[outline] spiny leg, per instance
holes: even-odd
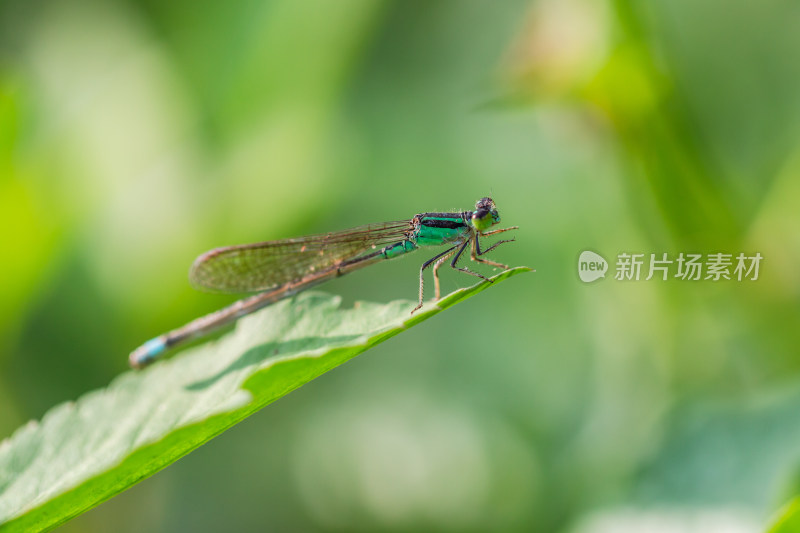
[[[515,241],[515,238],[505,240],[501,240],[493,244],[488,248],[484,250],[480,250],[480,245],[478,240],[478,236],[476,236],[474,249],[475,249],[477,255],[483,255],[491,251],[501,244]]]
[[[476,233],[471,251],[471,260],[504,269],[508,269],[507,265],[490,260],[477,257],[489,252],[501,244],[514,241],[515,239],[502,240],[495,243],[485,250],[481,251],[479,241],[479,237]],[[515,229],[513,228],[509,228],[497,231],[505,231],[509,229]],[[485,236],[487,234],[481,234],[481,236]],[[490,233],[496,233],[495,231]]]
[[[484,232],[479,235],[483,236],[488,236],[508,231],[512,230],[519,229],[519,226],[511,226],[511,227],[494,230],[488,232]]]
[[[492,282],[493,281],[476,272],[472,271],[465,267],[458,268],[457,263],[461,255],[473,239],[473,237],[463,243],[451,261],[450,266],[456,270],[478,277],[486,281]]]
[[[447,254],[452,252],[457,246],[454,246],[435,256],[427,261],[421,266],[420,271],[419,297],[418,304],[411,312],[411,314],[422,307],[424,298],[423,286],[424,282],[424,269],[428,267],[432,263],[439,259],[443,256]]]
[[[449,253],[439,258],[435,263],[433,269],[433,274],[435,286],[435,298],[437,301],[440,297],[440,281],[438,275],[438,270],[443,263],[455,252],[451,250]]]

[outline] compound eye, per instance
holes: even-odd
[[[478,211],[486,210],[490,210],[494,208],[494,204],[492,199],[488,197],[484,197],[477,201],[475,206]]]

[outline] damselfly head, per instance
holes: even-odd
[[[500,222],[500,216],[492,199],[488,197],[483,197],[476,204],[476,209],[471,216],[473,226],[479,231],[484,231],[493,225]]]

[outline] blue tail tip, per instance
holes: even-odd
[[[166,349],[166,345],[164,341],[161,337],[157,337],[146,342],[130,354],[129,361],[131,366],[135,368],[141,368],[151,363]]]

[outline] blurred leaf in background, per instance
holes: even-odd
[[[469,208],[479,196],[493,195],[505,223],[521,226],[516,243],[497,252],[504,262],[537,268],[514,292],[502,286],[358,360],[296,392],[152,478],[67,525],[63,530],[369,530],[640,531],[644,523],[670,531],[758,531],[796,491],[795,418],[800,277],[798,128],[800,124],[800,15],[796,2],[602,0],[345,2],[28,2],[9,0],[0,5],[0,280],[0,425],[5,435],[54,404],[106,383],[126,366],[126,353],[143,340],[230,301],[190,290],[185,273],[194,256],[214,246],[280,238],[411,216],[417,212]],[[589,248],[611,259],[619,253],[760,253],[765,257],[758,282],[602,281],[584,286],[574,270],[579,253]],[[386,301],[415,294],[418,263],[406,259],[332,282],[326,289],[353,300]],[[466,281],[445,274],[443,291]]]

